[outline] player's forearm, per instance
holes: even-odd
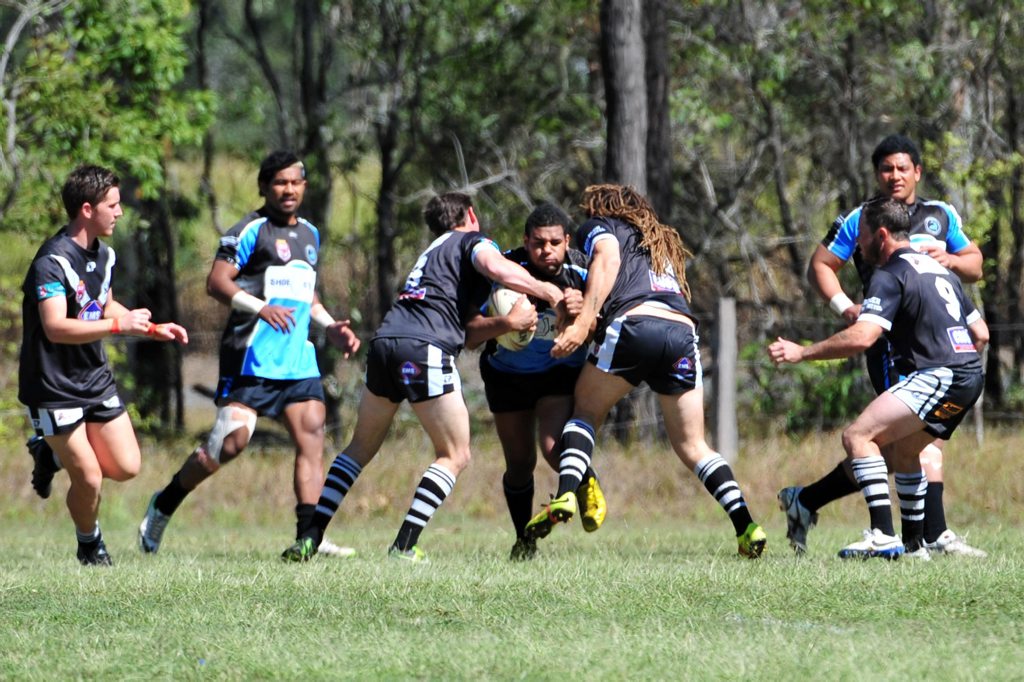
[[[840,359],[854,356],[865,351],[872,346],[881,334],[881,328],[867,322],[859,322],[853,326],[845,329],[824,340],[803,348],[801,354],[801,360],[817,360]]]
[[[481,315],[473,318],[466,325],[466,339],[465,344],[468,349],[473,350],[489,340],[505,334],[513,329],[506,316],[489,317]]]
[[[949,269],[957,275],[962,282],[969,283],[979,282],[983,274],[983,258],[979,249],[975,248],[956,254],[949,254]]]

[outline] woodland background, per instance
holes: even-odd
[[[870,395],[857,360],[773,370],[764,355],[765,342],[772,337],[821,338],[840,324],[805,284],[806,261],[836,215],[874,193],[870,151],[885,134],[902,131],[921,145],[926,175],[918,194],[954,203],[985,256],[985,281],[970,289],[994,332],[987,358],[986,419],[1016,419],[1024,399],[1024,305],[1021,298],[1024,263],[1024,102],[1024,2],[985,0],[958,2],[879,0],[774,2],[633,0],[320,0],[215,2],[211,0],[0,0],[0,264],[0,339],[6,371],[0,379],[0,429],[24,430],[15,392],[22,277],[39,243],[64,222],[58,191],[68,171],[85,161],[118,170],[127,209],[112,242],[119,256],[118,298],[189,326],[194,340],[187,353],[214,352],[224,312],[205,296],[204,283],[218,236],[258,202],[255,179],[257,161],[273,148],[292,147],[305,158],[310,180],[303,212],[323,233],[322,299],[335,314],[350,316],[368,339],[406,271],[429,239],[419,212],[430,194],[455,189],[472,192],[486,228],[504,248],[518,244],[525,215],[538,201],[553,201],[574,212],[582,188],[595,181],[623,182],[642,188],[695,254],[688,271],[704,341],[714,342],[716,303],[724,296],[737,300],[742,348],[741,428],[779,422],[791,433],[836,426]],[[143,342],[111,347],[123,388],[132,397],[137,426],[157,432],[182,426],[187,390],[180,347]],[[334,400],[355,389],[334,353],[320,353]],[[847,292],[858,291],[852,268],[843,274]]]

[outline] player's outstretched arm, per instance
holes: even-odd
[[[809,262],[807,273],[807,278],[810,285],[825,302],[829,304],[831,310],[846,320],[847,324],[854,324],[860,312],[860,305],[855,303],[846,295],[841,286],[838,276],[838,272],[845,262],[830,252],[823,245],[818,244]]]
[[[870,348],[883,333],[882,327],[874,323],[862,321],[822,341],[806,346],[802,346],[781,337],[769,345],[768,352],[773,362],[777,365],[788,363],[794,364],[809,360],[821,360],[851,357]]]
[[[466,347],[471,350],[475,349],[490,339],[496,338],[510,332],[515,332],[528,330],[535,331],[538,317],[535,308],[525,295],[517,300],[507,315],[487,316],[478,313],[466,322]]]
[[[515,291],[547,301],[552,308],[558,308],[563,301],[564,297],[562,290],[554,284],[540,281],[532,277],[527,270],[518,264],[505,258],[497,249],[481,249],[476,254],[473,260],[474,267],[482,274],[489,279]]]

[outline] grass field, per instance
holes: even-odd
[[[774,440],[746,447],[736,468],[754,512],[770,532],[769,552],[759,563],[739,559],[726,516],[660,445],[601,452],[596,462],[609,495],[611,517],[599,532],[588,536],[575,524],[555,530],[536,561],[514,565],[505,558],[512,541],[498,484],[499,457],[493,443],[482,442],[475,462],[422,537],[431,562],[420,566],[388,561],[384,556],[428,456],[410,454],[423,446],[412,433],[391,443],[358,483],[328,535],[360,550],[353,560],[321,558],[304,565],[283,565],[276,557],[293,536],[288,453],[273,447],[226,468],[183,506],[169,528],[160,555],[144,558],[134,550],[134,530],[150,493],[170,475],[184,452],[163,453],[147,442],[145,471],[134,482],[106,485],[101,520],[116,567],[84,570],[74,561],[74,537],[62,503],[63,477],[49,502],[35,499],[27,487],[28,457],[14,448],[0,456],[3,532],[0,565],[0,679],[130,678],[141,679],[470,679],[1020,679],[1024,633],[1024,537],[1020,534],[1022,485],[1011,457],[991,454],[1020,451],[1016,434],[992,434],[982,449],[966,438],[953,442],[948,459],[950,522],[992,553],[987,560],[937,559],[929,563],[840,562],[834,551],[858,537],[866,515],[861,500],[849,499],[824,512],[807,557],[794,559],[785,541],[783,516],[773,504],[779,486],[809,480],[835,463],[835,435],[803,441]],[[537,491],[553,490],[553,477],[544,474]]]

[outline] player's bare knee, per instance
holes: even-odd
[[[471,451],[467,449],[463,451],[456,451],[445,453],[438,453],[437,459],[443,463],[446,468],[450,469],[453,474],[458,475],[470,464],[471,458]]]

